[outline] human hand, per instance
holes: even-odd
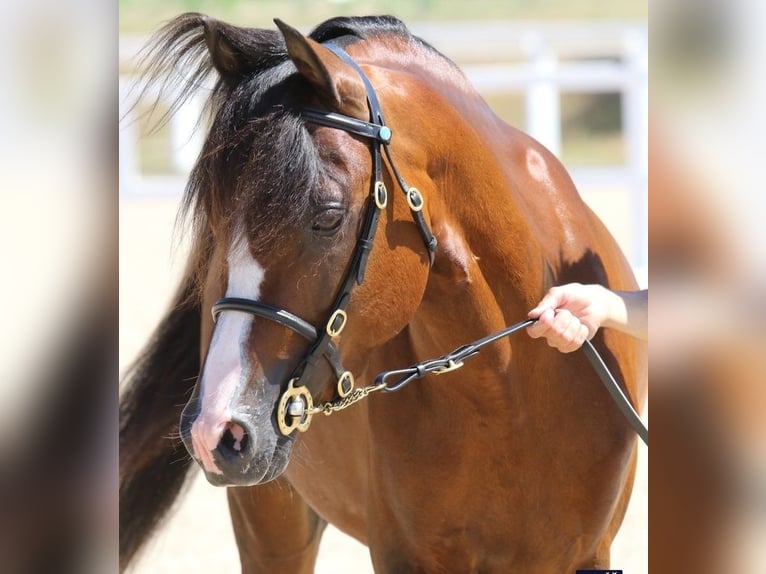
[[[536,307],[528,313],[528,317],[538,319],[535,323],[526,328],[528,333],[533,338],[545,337],[549,346],[557,348],[561,352],[568,353],[580,348],[584,341],[593,337],[609,315],[612,293],[600,285],[585,285],[577,283],[571,283],[550,289]]]

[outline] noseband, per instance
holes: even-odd
[[[389,148],[392,132],[385,122],[379,101],[370,81],[353,59],[340,47],[327,43],[327,47],[357,72],[365,86],[370,114],[369,122],[341,114],[308,108],[301,111],[301,115],[308,122],[345,131],[371,140],[374,179],[361,231],[347,272],[332,306],[332,312],[322,328],[318,328],[288,311],[250,299],[226,297],[220,299],[211,307],[214,321],[222,311],[246,312],[272,321],[292,330],[313,343],[291,376],[287,389],[280,398],[277,411],[277,421],[281,434],[288,435],[295,430],[306,432],[315,409],[310,391],[299,383],[316,364],[320,357],[324,357],[331,366],[337,379],[336,388],[341,399],[348,399],[354,387],[354,375],[344,368],[333,339],[343,331],[348,318],[346,311],[354,285],[363,283],[369,254],[373,246],[380,215],[387,205],[388,193],[382,178],[382,147],[385,153],[394,178],[404,193],[413,218],[422,236],[432,264],[437,242],[422,214],[424,202],[421,192],[407,184],[396,167]]]

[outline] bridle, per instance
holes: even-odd
[[[393,133],[386,125],[379,101],[369,80],[353,59],[339,46],[329,43],[324,45],[357,71],[365,86],[370,114],[369,122],[341,114],[308,108],[302,110],[301,115],[308,122],[342,130],[371,140],[374,179],[361,230],[348,270],[332,305],[329,317],[322,327],[318,328],[290,312],[255,300],[227,297],[218,300],[212,307],[214,321],[221,312],[230,310],[244,312],[268,319],[290,329],[313,343],[291,376],[287,389],[279,401],[277,420],[280,431],[287,436],[296,429],[303,431],[307,430],[313,413],[313,402],[310,392],[300,382],[323,356],[328,361],[336,377],[336,390],[341,399],[348,398],[354,387],[354,375],[344,368],[333,339],[343,331],[347,321],[346,311],[354,284],[360,285],[364,280],[369,254],[372,249],[381,212],[387,207],[388,192],[382,178],[382,148],[386,155],[395,179],[404,193],[413,218],[424,240],[431,263],[438,243],[421,213],[425,202],[418,189],[408,185],[396,167],[388,148]]]
[[[309,340],[312,344],[291,375],[286,389],[278,401],[276,418],[279,431],[287,437],[296,430],[306,432],[314,414],[321,413],[328,415],[346,408],[376,391],[394,392],[412,381],[430,373],[441,374],[463,367],[463,361],[479,353],[481,348],[503,337],[508,336],[531,324],[534,320],[527,320],[457,349],[443,356],[402,369],[383,372],[377,375],[372,385],[354,389],[354,375],[344,368],[337,347],[332,340],[344,330],[348,317],[346,312],[354,285],[361,285],[364,280],[368,258],[373,246],[381,213],[387,206],[388,192],[382,178],[383,151],[386,156],[395,180],[404,193],[413,219],[424,241],[432,265],[437,242],[422,213],[424,199],[419,190],[408,185],[397,168],[389,148],[392,132],[385,122],[379,101],[371,83],[357,63],[340,47],[331,43],[323,44],[355,70],[364,84],[370,113],[370,122],[341,114],[310,108],[302,109],[301,116],[308,122],[345,131],[371,140],[374,176],[361,230],[349,267],[333,303],[329,317],[322,327],[317,327],[288,311],[251,299],[228,297],[221,298],[212,307],[213,320],[224,311],[244,312],[276,322]],[[610,393],[643,441],[648,442],[646,429],[630,403],[590,342],[586,341],[583,349]],[[322,357],[329,363],[335,375],[338,399],[315,406],[310,390],[301,382]],[[395,376],[397,381],[388,383]]]

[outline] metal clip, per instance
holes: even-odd
[[[444,374],[458,369],[464,366],[464,363],[461,361],[456,361],[451,358],[446,366],[439,367],[433,370],[432,373],[438,375]]]

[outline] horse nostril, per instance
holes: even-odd
[[[243,428],[243,427],[236,423],[228,422],[220,438],[220,445],[227,450],[239,453],[248,449],[249,437]]]

